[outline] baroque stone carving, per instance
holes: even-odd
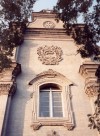
[[[55,24],[53,22],[49,21],[45,21],[43,24],[44,27],[47,28],[54,28],[55,26]]]
[[[95,64],[94,62],[90,61],[85,61],[80,67],[79,72],[85,79],[85,92],[89,97],[93,97],[97,95],[98,95],[99,84],[96,82],[97,79],[95,75],[96,69],[97,69],[99,64]]]
[[[9,83],[0,83],[0,95],[13,95],[15,93],[17,85],[16,87],[16,83],[11,83],[13,82]]]
[[[52,82],[54,77],[54,81],[56,77],[57,78],[70,84],[75,84],[73,82],[68,79],[63,75],[58,72],[55,71],[51,69],[48,70],[43,72],[42,72],[39,74],[33,79],[29,82],[29,85],[31,85],[38,80],[38,81],[44,78],[46,78],[46,82],[48,77],[48,79],[52,79]]]
[[[99,87],[97,86],[92,86],[94,85],[87,87],[86,88],[85,93],[90,97],[97,96],[98,95],[98,91]]]
[[[51,45],[53,46],[49,46],[39,47],[37,50],[37,54],[39,55],[38,58],[41,62],[42,60],[42,64],[49,65],[58,65],[59,63],[62,59],[62,55],[63,53],[60,47],[55,46]]]
[[[33,129],[34,130],[38,130],[42,125],[42,124],[38,122],[34,122],[31,126]]]
[[[11,84],[9,83],[5,84],[1,83],[0,86],[0,95],[4,94],[8,94],[11,87]]]
[[[61,76],[66,77],[57,72],[51,69],[47,70],[49,71],[45,71],[37,75],[37,77],[42,76],[47,76],[51,78],[53,77],[53,78],[57,76]]]
[[[31,128],[32,126],[33,130],[37,130],[42,126],[63,126],[67,128],[68,130],[72,130],[72,127],[73,129],[75,125],[74,122],[73,115],[71,107],[70,91],[69,86],[70,85],[74,84],[63,75],[58,72],[55,71],[51,69],[48,70],[43,72],[42,72],[39,74],[33,79],[29,82],[29,85],[33,85],[33,92],[34,90],[33,100],[32,117],[32,121]],[[42,85],[46,85],[47,84],[53,84],[57,86],[62,90],[63,102],[67,104],[66,105],[63,110],[64,110],[64,112],[66,116],[61,118],[57,118],[53,117],[54,118],[49,117],[47,118],[43,117],[39,117],[38,112],[39,114],[39,104],[37,100],[39,99],[39,92]],[[37,104],[38,108],[36,106]]]
[[[74,125],[72,121],[70,119],[69,121],[65,120],[62,118],[62,120],[57,119],[59,120],[53,119],[52,119],[48,121],[45,119],[41,119],[40,121],[38,120],[40,122],[34,122],[34,120],[31,126],[33,129],[33,130],[37,130],[42,126],[63,126],[67,128],[67,130],[71,131],[72,130],[73,130],[75,126]],[[42,120],[42,121],[41,122],[41,120]]]

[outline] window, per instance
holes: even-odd
[[[33,79],[29,82],[29,85],[33,85],[32,87],[33,91],[32,102],[32,122],[31,126],[34,130],[38,130],[41,126],[63,126],[67,128],[68,130],[72,130],[74,127],[73,111],[72,111],[71,107],[70,90],[71,92],[70,85],[73,83],[63,75],[51,69],[47,70],[49,71],[45,71],[39,74]]]
[[[42,117],[63,117],[62,106],[62,93],[60,89],[54,86],[52,86],[52,84],[50,85],[46,85],[48,86],[44,87],[40,90],[40,94],[39,107],[39,116]]]

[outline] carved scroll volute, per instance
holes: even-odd
[[[34,131],[39,129],[42,125],[40,122],[35,122],[30,126],[32,127]]]
[[[73,125],[69,125],[71,124],[64,123],[64,127],[68,128],[66,129],[70,131],[74,129],[75,126]]]
[[[13,95],[16,90],[16,83],[9,82],[11,83],[0,83],[0,95]]]

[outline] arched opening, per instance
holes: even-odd
[[[48,84],[44,84],[40,86],[40,90],[47,89],[51,89],[49,88],[56,90],[61,90],[62,88],[60,85],[52,83],[46,83]]]
[[[59,84],[47,83],[49,84],[45,84],[40,86],[39,97],[39,116],[42,117],[63,117],[62,101],[62,93],[61,86],[57,85]]]
[[[32,126],[34,130],[40,129],[38,128],[41,126],[64,126],[68,128],[68,129],[72,129],[74,125],[73,119],[70,102],[70,93],[69,86],[74,83],[72,82],[63,75],[57,72],[52,70],[52,69],[47,70],[49,71],[45,71],[39,74],[33,79],[29,82],[29,85],[33,85],[33,91],[34,89],[33,98],[33,106],[32,110],[33,120]]]

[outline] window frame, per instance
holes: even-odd
[[[32,87],[33,91],[32,102],[32,119],[31,128],[32,126],[33,130],[37,130],[42,126],[63,126],[67,128],[68,130],[72,130],[74,127],[75,126],[73,112],[71,105],[72,105],[71,98],[70,93],[71,95],[70,85],[74,84],[64,76],[59,73],[56,72],[50,69],[50,70],[47,71],[43,73],[41,73],[35,78],[29,82],[29,85],[33,85]],[[39,117],[39,96],[40,86],[47,84],[52,84],[50,83],[55,84],[61,87],[63,100],[62,104],[64,116],[59,118],[60,117]]]

